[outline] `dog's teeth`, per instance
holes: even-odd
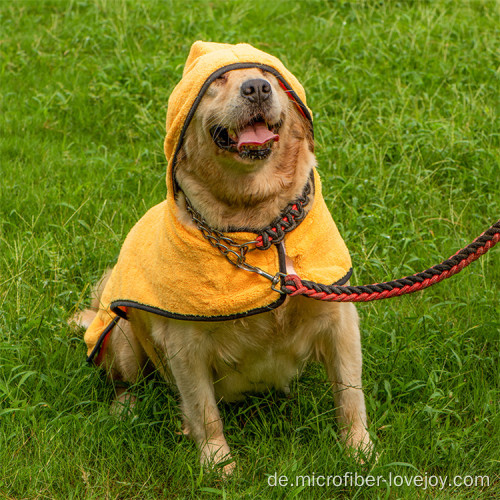
[[[272,146],[272,140],[270,140],[263,144],[258,145],[256,144],[248,144],[243,146],[241,150],[245,150],[249,151],[250,150],[255,151],[260,151],[268,149]]]

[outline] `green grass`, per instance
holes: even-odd
[[[304,84],[315,119],[318,158],[326,200],[350,248],[355,266],[354,284],[374,282],[422,270],[454,253],[494,222],[500,213],[499,91],[500,7],[495,1],[342,2],[280,2],[154,1],[119,2],[63,1],[0,2],[0,498],[339,498],[492,498],[499,493],[500,430],[499,393],[499,254],[496,248],[457,277],[413,296],[359,306],[362,323],[365,392],[372,433],[380,460],[361,467],[343,453],[332,415],[333,401],[322,368],[312,365],[295,385],[290,400],[274,393],[251,397],[243,404],[222,406],[227,438],[238,464],[234,477],[225,482],[200,470],[194,444],[178,435],[180,415],[175,396],[158,377],[138,385],[142,400],[135,417],[119,422],[107,413],[112,391],[96,370],[86,366],[82,336],[69,330],[64,320],[88,299],[90,285],[114,262],[127,231],[147,209],[165,198],[165,163],[162,147],[167,99],[180,74],[191,43],[197,39],[230,42],[247,41],[280,57]],[[344,474],[348,472],[378,475],[489,475],[490,487],[420,489],[413,487],[332,488],[268,487],[267,475]]]

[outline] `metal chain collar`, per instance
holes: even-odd
[[[253,245],[257,244],[258,240],[248,241],[240,244],[220,231],[210,227],[206,221],[194,208],[187,197],[185,197],[187,211],[190,213],[193,221],[205,239],[225,257],[233,265],[238,268],[251,272],[256,273],[270,280],[272,290],[284,294],[285,292],[276,287],[285,273],[277,272],[274,276],[261,269],[246,262],[246,256],[248,252],[256,249],[258,247],[249,248]]]
[[[267,227],[259,231],[257,238],[240,244],[220,231],[211,227],[199,212],[195,210],[189,199],[185,196],[186,207],[191,216],[193,221],[204,237],[213,247],[218,249],[223,256],[233,265],[241,269],[258,274],[270,280],[272,290],[284,294],[285,292],[275,286],[287,275],[278,271],[274,276],[261,269],[246,262],[247,253],[256,249],[263,250],[270,248],[272,244],[278,245],[284,238],[285,233],[289,232],[299,225],[306,215],[305,208],[309,202],[313,184],[313,173],[312,171],[300,197],[285,208],[280,215]]]

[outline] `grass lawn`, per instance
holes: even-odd
[[[364,381],[370,428],[380,458],[363,466],[346,456],[337,439],[332,397],[322,367],[311,365],[294,385],[291,399],[274,393],[254,396],[240,404],[222,406],[226,436],[238,464],[234,477],[225,482],[200,469],[194,444],[178,435],[181,420],[176,396],[158,377],[139,384],[140,403],[135,417],[120,421],[108,414],[112,391],[96,370],[86,365],[82,334],[70,331],[65,319],[88,300],[90,286],[115,260],[127,232],[142,214],[165,197],[164,123],[168,96],[179,78],[192,41],[199,39],[229,42],[247,41],[281,58],[305,86],[314,115],[318,162],[327,202],[350,249],[355,268],[352,284],[371,283],[418,272],[450,256],[498,219],[500,164],[500,3],[493,1],[254,2],[228,1],[2,1],[0,11],[0,499],[151,498],[491,498],[500,495],[499,252],[496,248],[456,277],[413,296],[360,305],[364,360]],[[446,488],[383,484],[376,486],[269,486],[277,472],[294,482],[296,475],[351,475],[447,477]],[[489,476],[489,487],[448,485],[453,476]]]

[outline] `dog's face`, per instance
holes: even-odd
[[[206,138],[210,137],[213,154],[223,155],[239,163],[249,164],[269,159],[276,144],[279,140],[279,135],[288,107],[288,99],[273,74],[255,68],[236,70],[225,73],[211,84],[197,112],[200,131]]]
[[[215,227],[262,227],[276,217],[284,206],[301,193],[314,162],[312,133],[310,123],[298,110],[295,103],[289,98],[274,75],[257,68],[230,70],[211,83],[200,102],[188,127],[177,159],[175,176],[178,184],[200,213]],[[244,208],[249,208],[244,214],[238,211]]]
[[[263,162],[270,160],[291,128],[300,124],[302,129],[300,136],[304,136],[304,130],[309,126],[299,114],[273,74],[256,68],[228,71],[214,81],[207,90],[198,107],[187,135],[187,148],[190,142],[196,142],[195,149],[203,146],[204,154],[219,162],[229,163],[244,170],[261,167]]]

